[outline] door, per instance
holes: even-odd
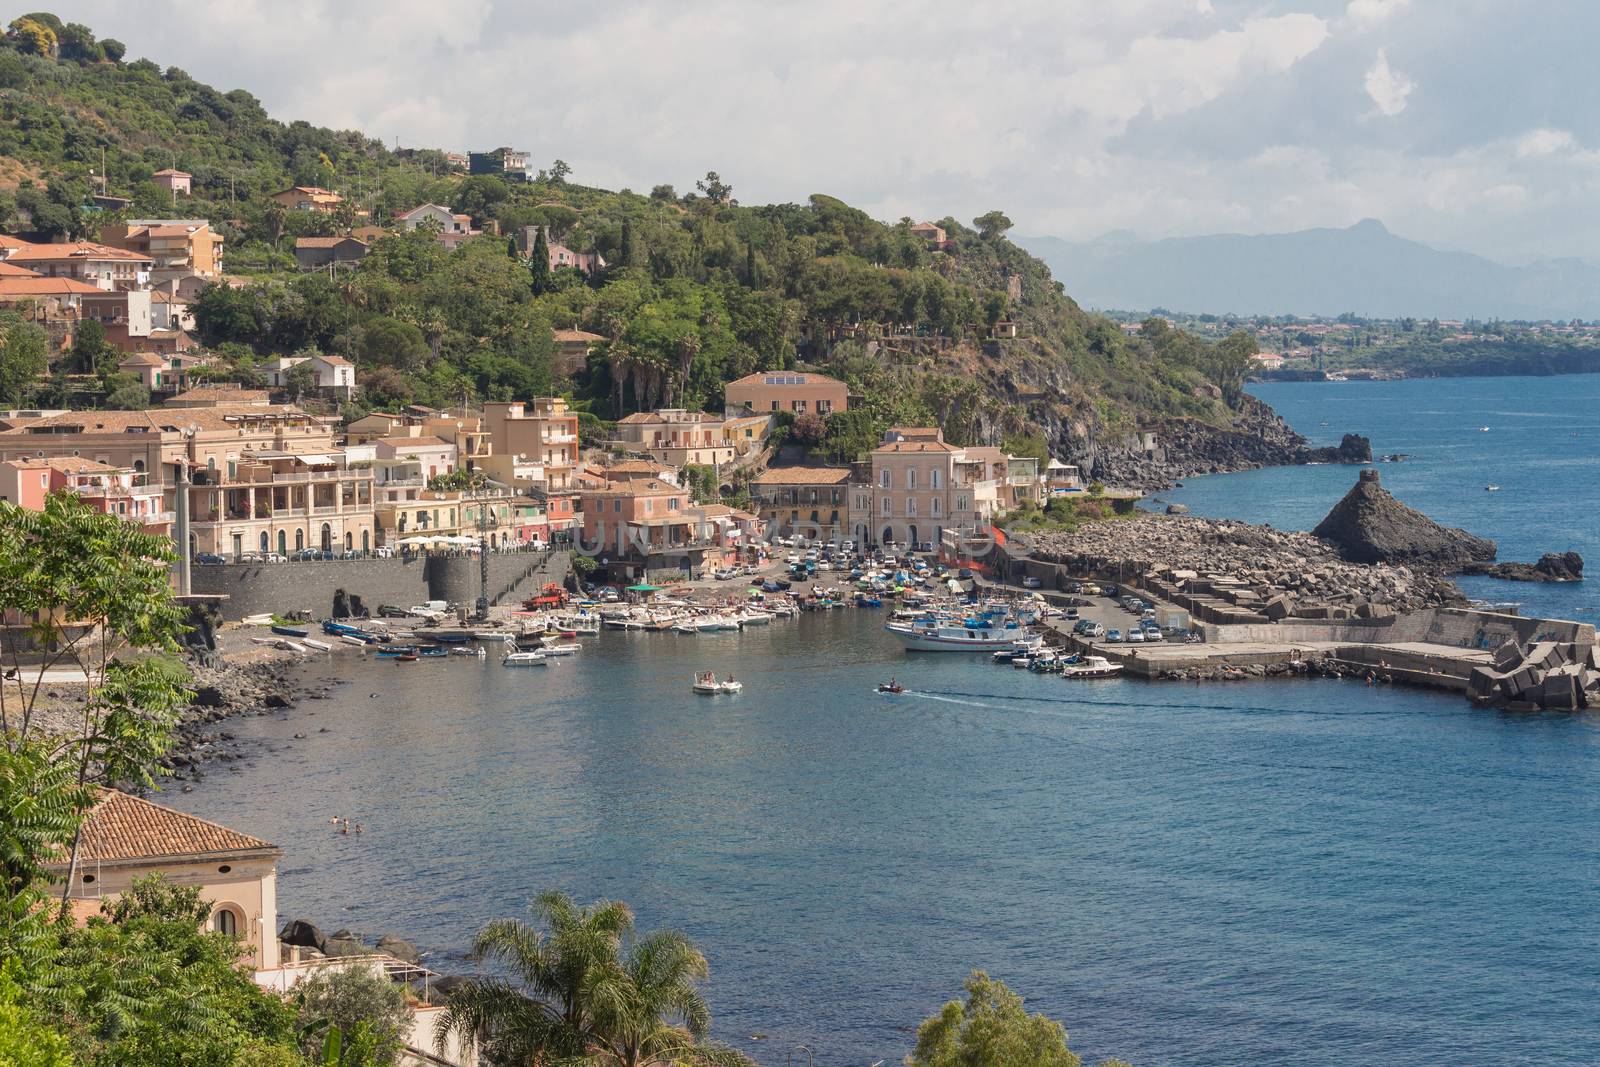
[[[321,529],[321,550],[329,553],[332,549],[332,542],[331,525],[327,523],[323,523]]]
[[[284,530],[279,530],[277,536],[278,554],[286,556],[288,551],[287,546],[287,532]]]
[[[242,534],[236,533],[232,535],[232,551],[233,557],[237,560],[243,553],[243,538]]]

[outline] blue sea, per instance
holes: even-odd
[[[1600,622],[1600,375],[1569,376],[1430,379],[1378,382],[1258,384],[1250,389],[1316,445],[1337,445],[1344,432],[1369,436],[1375,456],[1406,453],[1403,463],[1377,463],[1383,485],[1402,501],[1447,526],[1456,526],[1497,541],[1499,560],[1532,562],[1546,552],[1578,551],[1595,571],[1595,578],[1580,584],[1534,584],[1465,577],[1458,582],[1469,596],[1498,603],[1517,603],[1525,614]],[[1357,467],[1327,465],[1277,468],[1187,479],[1182,488],[1158,494],[1161,501],[1187,504],[1194,513],[1310,531],[1355,482]]]
[[[1071,684],[955,655],[907,656],[870,611],[831,612],[732,635],[609,634],[545,671],[453,659],[402,665],[343,654],[310,670],[307,679],[340,682],[329,699],[229,725],[250,756],[161,799],[284,846],[280,917],[412,938],[437,970],[470,974],[469,940],[487,920],[520,914],[534,892],[631,902],[644,927],[671,925],[690,934],[712,965],[708,991],[716,1034],[772,1067],[800,1043],[824,1066],[899,1062],[917,1026],[981,967],[1062,1022],[1087,1062],[1115,1054],[1140,1065],[1600,1063],[1600,714],[1513,714],[1473,708],[1456,696],[1321,680],[1155,685],[1134,680]],[[1410,463],[1383,468],[1401,499],[1501,540],[1512,556],[1594,544],[1579,509],[1500,507],[1538,482],[1589,492],[1594,515],[1593,448],[1580,456],[1561,406],[1519,394],[1520,382],[1389,383],[1262,390],[1317,438],[1368,432],[1379,450],[1414,452]],[[1312,524],[1355,473],[1321,468],[1197,479],[1174,498],[1288,526]],[[695,696],[689,683],[697,668],[737,674],[746,689],[737,697]],[[1594,379],[1536,379],[1526,393],[1590,397]],[[345,815],[365,826],[361,837],[332,833],[328,820]],[[1447,411],[1471,406],[1468,433],[1449,431]],[[873,690],[892,675],[910,686],[899,698]]]

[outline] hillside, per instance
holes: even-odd
[[[821,193],[802,204],[742,205],[715,172],[684,193],[662,184],[645,194],[579,185],[557,160],[530,182],[455,173],[441,151],[392,152],[364,135],[273,120],[246,91],[221,92],[149,61],[122,62],[122,47],[66,25],[59,55],[38,55],[38,34],[11,33],[0,56],[0,173],[25,174],[11,202],[0,202],[9,228],[55,236],[89,235],[123,215],[207,217],[226,239],[226,270],[243,284],[208,289],[194,308],[202,340],[228,357],[222,375],[257,385],[261,360],[314,349],[354,360],[371,406],[522,397],[552,389],[567,392],[596,420],[656,405],[718,408],[724,383],[752,371],[805,366],[838,374],[861,399],[860,412],[828,420],[825,444],[840,458],[859,453],[890,423],[936,420],[958,444],[1030,438],[1089,468],[1132,447],[1132,429],[1180,419],[1186,442],[1238,431],[1258,436],[1263,414],[1245,404],[1239,389],[1250,355],[1244,343],[1209,345],[1172,331],[1125,335],[1113,322],[1083,312],[1042,263],[1005,237],[1010,221],[995,211],[968,224],[942,219],[946,241],[936,249],[905,220],[890,225]],[[448,251],[424,232],[383,238],[358,268],[333,277],[294,270],[294,237],[334,235],[429,201],[468,215],[487,235]],[[593,278],[568,270],[534,272],[501,235],[545,225],[551,238],[608,262]],[[586,368],[565,379],[555,362],[551,328],[579,328],[602,336]],[[292,183],[332,188],[346,199],[333,214],[285,210],[264,197]],[[149,180],[169,165],[194,174],[195,196],[175,200]],[[103,159],[107,193],[133,198],[121,214],[94,210],[89,197]]]
[[[1579,261],[1556,261],[1515,268],[1466,253],[1443,251],[1397,236],[1370,218],[1344,229],[1313,229],[1290,233],[1254,235],[1231,234],[1143,241],[1113,235],[1090,242],[1071,242],[1051,237],[1023,238],[1019,242],[1049,263],[1088,307],[1112,309],[1255,314],[1336,315],[1348,312],[1378,318],[1537,319],[1600,318],[1600,267]]]

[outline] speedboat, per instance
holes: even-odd
[[[891,694],[900,694],[904,692],[904,686],[895,682],[890,683],[879,683],[876,690],[880,693]]]
[[[721,691],[726,694],[736,694],[742,691],[743,685],[731,676],[721,683]]]
[[[502,667],[535,667],[548,666],[550,661],[542,650],[538,651],[519,651],[507,653],[502,659]]]
[[[722,685],[712,671],[703,671],[696,674],[692,687],[694,692],[706,695],[720,694],[723,690]]]
[[[1495,492],[1500,490],[1499,485],[1489,484],[1484,487],[1485,491],[1491,492]]]
[[[1122,665],[1113,663],[1100,656],[1089,655],[1082,658],[1079,663],[1063,666],[1061,673],[1064,679],[1096,679],[1117,677],[1122,671]]]

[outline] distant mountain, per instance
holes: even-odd
[[[1393,234],[1379,221],[1368,219],[1345,229],[1314,229],[1282,234],[1252,235],[1232,234],[1142,241],[1120,231],[1086,243],[1050,237],[1017,237],[1014,241],[1043,259],[1083,306],[1101,309],[1144,310],[1156,307],[1191,313],[1338,315],[1347,311],[1369,317],[1544,319],[1600,318],[1600,266],[1576,260],[1549,261],[1522,267],[1504,265],[1473,254],[1438,250]]]

